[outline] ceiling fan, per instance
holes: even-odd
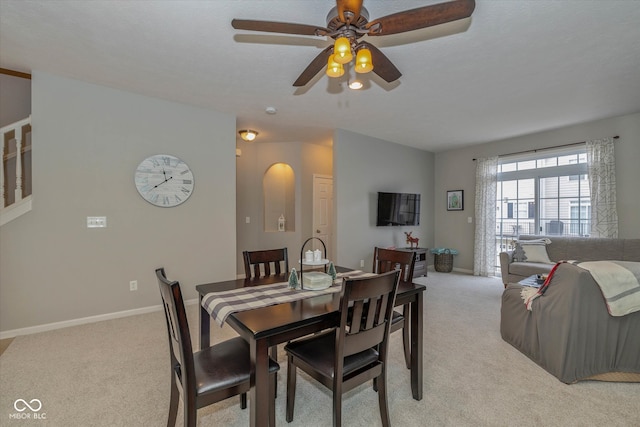
[[[328,14],[326,27],[293,23],[242,19],[232,19],[233,29],[301,35],[322,36],[334,38],[335,43],[325,49],[310,63],[293,84],[297,87],[306,85],[315,75],[325,67],[327,75],[331,77],[338,77],[344,74],[344,65],[352,61],[354,52],[356,54],[355,71],[361,73],[372,71],[388,82],[393,82],[402,75],[392,62],[377,48],[368,42],[358,40],[364,36],[381,36],[401,33],[437,25],[469,17],[475,8],[475,0],[455,0],[421,7],[392,14],[370,21],[368,11],[363,5],[363,0],[336,0],[336,7],[332,8]]]

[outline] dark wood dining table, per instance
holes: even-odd
[[[268,422],[268,350],[271,346],[336,326],[338,322],[338,312],[340,300],[340,292],[298,300],[234,313],[227,316],[226,323],[250,344],[251,361],[250,418],[250,426],[266,426]],[[395,305],[399,306],[410,303],[411,377],[411,386],[413,398],[420,401],[423,396],[423,294],[426,289],[424,285],[403,281],[399,285]],[[287,281],[287,275],[274,275],[266,278],[254,279],[240,279],[196,285],[200,303],[199,317],[200,329],[200,349],[210,347],[211,322],[212,317],[202,305],[203,297],[209,293],[251,286],[256,286]],[[350,270],[337,267],[338,272],[346,272]]]

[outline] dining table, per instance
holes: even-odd
[[[268,365],[269,357],[268,350],[272,346],[337,326],[338,322],[341,292],[332,292],[266,306],[228,313],[224,321],[249,343],[251,363],[251,373],[249,397],[250,405],[250,426],[267,426],[269,415],[268,388],[269,382]],[[411,355],[410,372],[412,396],[416,400],[421,400],[423,396],[423,297],[426,286],[411,282],[399,282],[395,306],[410,305],[410,339]],[[259,278],[246,279],[242,278],[197,285],[196,289],[199,294],[200,349],[211,346],[211,322],[213,318],[202,302],[216,295],[211,294],[242,288],[255,287],[255,295],[261,295],[263,285],[287,284],[288,278],[287,273]],[[347,268],[335,267],[339,274],[347,274],[352,270]]]

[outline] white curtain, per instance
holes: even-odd
[[[586,141],[587,161],[591,198],[591,237],[601,237],[618,238],[618,220],[616,202],[616,189],[614,143],[614,138],[606,138]]]
[[[489,158],[479,158],[476,162],[475,216],[476,220],[474,247],[474,275],[479,276],[491,276],[495,274],[496,256],[496,234],[495,230],[496,222],[496,202],[498,157],[493,157]]]

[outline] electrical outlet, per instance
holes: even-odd
[[[138,287],[138,285],[137,280],[132,280],[134,281],[130,281],[130,291],[137,291]]]
[[[364,260],[360,260],[360,267],[364,267]]]

